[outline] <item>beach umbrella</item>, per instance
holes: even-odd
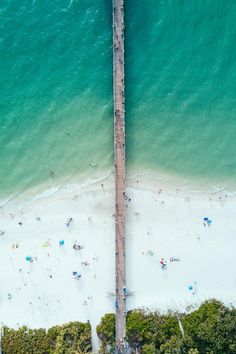
[[[32,257],[28,256],[27,255],[25,259],[27,259],[25,260],[30,262],[32,259]]]
[[[80,273],[76,272],[72,272],[72,273],[74,277],[74,279],[78,279],[76,280],[80,279],[81,275]]]
[[[63,246],[64,244],[64,240],[60,240],[59,243],[60,246]]]
[[[193,290],[193,286],[191,285],[189,285],[188,288],[190,291]]]
[[[208,217],[204,217],[204,221],[207,221],[208,219]]]
[[[81,277],[81,273],[74,271],[73,270],[72,274],[74,277],[79,278]]]

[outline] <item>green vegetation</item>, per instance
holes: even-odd
[[[91,337],[91,327],[89,323],[71,322],[67,324],[59,326],[54,326],[47,331],[44,329],[29,329],[25,326],[15,330],[7,327],[3,327],[2,344],[2,350],[3,354],[84,354],[92,352]]]
[[[127,340],[131,349],[132,353],[149,354],[236,354],[236,309],[227,307],[215,300],[203,303],[197,310],[187,314],[169,313],[165,315],[156,312],[149,312],[142,310],[136,310],[130,311],[127,315]],[[87,354],[92,353],[91,336],[91,327],[89,323],[71,322],[60,326],[54,326],[47,331],[44,329],[30,329],[24,326],[16,330],[7,327],[3,327],[2,343],[2,350],[3,354]],[[114,353],[115,341],[115,314],[105,314],[97,328],[97,334],[101,341],[100,354]]]
[[[102,317],[100,324],[97,327],[97,334],[102,344],[101,343],[100,353],[112,353],[114,352],[115,344],[115,316],[113,313],[109,313]]]
[[[164,315],[157,312],[148,312],[141,310],[130,311],[127,316],[127,340],[134,354],[136,350],[142,354],[225,354],[236,354],[236,309],[227,307],[217,301],[213,300],[204,303],[196,310],[188,314],[183,314],[171,313]],[[97,328],[98,335],[102,342],[101,353],[111,353],[114,347],[115,333],[115,318],[113,314],[108,314],[102,318],[101,322]],[[181,334],[179,319],[182,325],[183,330]]]

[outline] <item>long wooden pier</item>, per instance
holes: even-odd
[[[126,291],[125,268],[125,184],[125,125],[124,78],[124,0],[113,0],[113,84],[114,106],[114,140],[115,162],[115,207],[116,211],[115,216],[116,263],[116,298],[115,302],[116,306],[116,353],[125,353],[126,351],[125,346],[126,308]]]

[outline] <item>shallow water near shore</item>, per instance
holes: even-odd
[[[0,7],[1,29],[2,35],[0,45],[0,72],[1,80],[0,93],[2,100],[0,111],[0,198],[41,184],[48,188],[56,181],[79,175],[88,176],[92,173],[90,163],[97,163],[97,171],[112,170],[113,158],[112,70],[112,50],[111,3],[101,0],[91,5],[86,0],[57,2],[2,0]],[[223,3],[219,1],[189,1],[181,6],[177,0],[158,2],[154,0],[138,2],[131,0],[126,5],[126,126],[128,175],[132,175],[136,169],[156,171],[192,181],[200,180],[204,183],[233,188],[236,172],[235,138],[236,134],[236,65],[235,61],[236,5],[233,0]]]

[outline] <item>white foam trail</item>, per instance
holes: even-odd
[[[0,206],[0,208],[2,208],[15,198],[20,195],[23,191],[24,190],[21,190],[19,191],[6,199],[5,202],[4,200]]]

